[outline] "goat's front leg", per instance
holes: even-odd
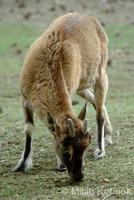
[[[27,102],[23,102],[23,105],[25,117],[25,126],[24,131],[26,136],[25,147],[20,160],[19,160],[18,164],[13,170],[14,172],[23,171],[24,171],[31,168],[32,166],[32,143],[31,145],[32,141],[32,133],[34,125],[33,118],[33,112],[31,107]]]

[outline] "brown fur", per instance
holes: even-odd
[[[60,148],[61,144],[68,138],[68,118],[73,121],[76,136],[68,145],[68,152],[72,148],[74,152],[76,148],[78,152],[83,147],[83,152],[90,142],[90,138],[83,135],[82,131],[83,125],[83,121],[77,118],[73,110],[71,100],[72,95],[76,92],[90,102],[90,97],[85,94],[84,90],[88,88],[94,89],[95,93],[95,99],[92,98],[92,104],[97,108],[97,116],[101,111],[102,117],[103,106],[107,89],[107,77],[105,72],[107,60],[107,45],[108,41],[107,36],[101,25],[95,17],[91,16],[82,15],[78,13],[70,13],[56,19],[38,39],[33,43],[28,52],[21,73],[20,84],[21,94],[23,98],[23,105],[26,101],[45,123],[48,124],[48,112],[51,118],[49,121],[54,120],[53,124],[49,123],[52,129],[55,130],[56,144],[56,149]],[[109,120],[107,119],[107,123],[109,126]],[[80,158],[80,153],[76,157]]]
[[[75,92],[86,82],[92,87],[98,75],[102,71],[101,67],[106,67],[101,65],[103,56],[105,54],[104,50],[106,50],[107,39],[106,35],[100,25],[94,17],[90,17],[81,15],[76,13],[70,13],[55,20],[48,28],[33,44],[27,54],[21,75],[21,79],[20,83],[21,87],[21,92],[25,99],[29,101],[42,118],[43,118],[42,114],[43,110],[48,111],[57,119],[64,113],[72,113],[72,108],[71,101],[69,96]],[[104,48],[104,44],[105,42],[105,47],[102,53],[101,48]]]

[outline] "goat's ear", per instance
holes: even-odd
[[[78,118],[82,120],[83,121],[85,119],[86,115],[87,101],[86,102],[80,112],[78,116]]]
[[[71,119],[68,119],[69,133],[70,138],[71,137],[75,137],[75,130],[73,122]]]

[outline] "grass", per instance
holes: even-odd
[[[110,41],[109,45],[110,53],[112,57],[112,63],[108,70],[110,83],[107,101],[107,106],[113,127],[113,137],[114,145],[110,146],[106,149],[107,154],[105,158],[101,160],[95,161],[92,156],[95,146],[95,136],[96,132],[95,117],[95,113],[92,107],[88,105],[88,113],[87,117],[92,131],[92,145],[87,151],[86,155],[85,176],[84,181],[76,185],[71,183],[67,173],[56,173],[55,168],[56,160],[53,145],[53,139],[42,123],[37,119],[36,128],[33,137],[34,165],[33,169],[25,173],[14,174],[11,171],[20,157],[24,145],[23,122],[23,113],[20,105],[18,79],[25,52],[31,43],[41,32],[33,26],[29,27],[26,23],[19,25],[16,23],[4,23],[0,22],[0,36],[1,40],[0,51],[0,118],[1,125],[0,130],[0,200],[33,200],[52,199],[56,200],[61,199],[89,199],[93,200],[108,199],[112,200],[121,199],[130,200],[134,199],[133,181],[134,173],[133,164],[134,166],[134,149],[133,145],[134,137],[133,133],[134,127],[134,106],[133,102],[134,92],[134,86],[133,79],[134,75],[133,64],[134,64],[133,57],[134,46],[133,45],[133,37],[134,27],[131,25],[117,25],[113,24],[106,26]],[[82,104],[82,100],[77,97],[80,102],[74,109],[78,112]]]

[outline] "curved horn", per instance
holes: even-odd
[[[75,131],[73,121],[70,119],[68,119],[69,131],[69,136],[71,137],[75,137]]]
[[[83,129],[83,134],[87,134],[86,133],[87,130],[88,124],[87,120],[84,120]]]
[[[82,120],[83,121],[84,120],[86,115],[87,101],[86,102],[80,112],[78,116],[78,118]]]

